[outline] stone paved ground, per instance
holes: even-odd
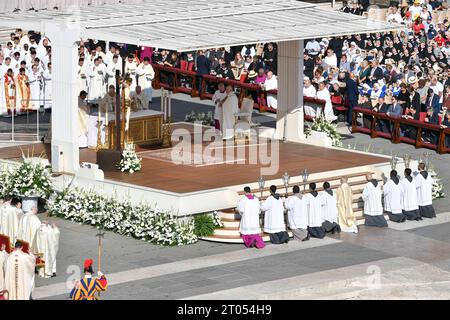
[[[222,244],[202,241],[194,245],[185,247],[163,248],[107,232],[104,242],[103,268],[110,281],[109,291],[102,295],[102,299],[237,299],[242,298],[265,299],[371,299],[394,298],[405,299],[450,298],[450,228],[449,197],[434,202],[439,215],[436,219],[399,225],[390,223],[388,228],[383,230],[360,227],[359,235],[345,234],[307,242],[292,242],[282,246],[269,245],[263,250],[246,250],[242,245]],[[66,281],[78,277],[72,268],[80,266],[86,257],[97,258],[96,230],[87,226],[52,218],[61,227],[61,238],[58,259],[58,276],[52,279],[37,279],[34,297],[38,299],[68,299]],[[343,145],[364,151],[368,149],[372,152],[390,155],[392,151],[401,156],[406,153],[420,158],[425,150],[402,144],[394,145],[383,139],[371,139],[364,134],[347,135]],[[212,111],[209,101],[189,101],[185,96],[177,95],[173,101],[174,121],[184,121],[184,115],[192,110]],[[433,154],[432,160],[446,188],[450,182],[450,167],[449,156]],[[275,126],[274,114],[255,115],[254,119],[266,126]],[[340,127],[341,132],[346,133],[346,128]],[[160,103],[156,97],[154,105]]]

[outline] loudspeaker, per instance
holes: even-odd
[[[104,172],[108,172],[117,171],[117,166],[121,160],[122,158],[122,154],[120,151],[114,150],[105,149],[101,149],[97,151],[97,163],[100,169],[104,171]]]

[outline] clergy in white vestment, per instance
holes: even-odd
[[[275,244],[279,244],[288,243],[289,239],[289,235],[286,231],[286,228],[284,216],[284,209],[283,202],[279,194],[275,192],[278,190],[274,184],[270,188],[271,195],[267,198],[261,206],[261,210],[265,212],[264,217],[264,232],[268,233],[270,237],[271,242]]]
[[[390,173],[390,179],[385,183],[383,187],[384,201],[384,211],[388,214],[390,222],[391,221],[400,223],[406,221],[406,216],[403,212],[402,205],[402,187],[396,170],[392,170]]]
[[[434,208],[432,204],[432,187],[434,182],[432,177],[426,170],[425,163],[420,163],[418,167],[419,173],[415,176],[417,191],[417,195],[419,210],[421,216],[427,218],[435,218],[436,214]]]
[[[88,145],[88,134],[89,128],[88,124],[90,109],[86,101],[87,95],[86,91],[81,91],[78,100],[78,125],[79,123],[78,132],[78,142],[79,148],[86,148]]]
[[[42,102],[42,82],[43,80],[41,72],[39,70],[37,65],[33,64],[32,68],[32,72],[29,75],[30,96],[31,96],[30,108],[33,110],[38,110],[43,103]]]
[[[358,233],[358,229],[356,223],[356,218],[353,211],[353,193],[351,188],[348,183],[348,177],[342,177],[340,187],[336,191],[336,197],[338,213],[338,222],[342,231],[345,232]]]
[[[38,231],[41,226],[41,222],[37,215],[37,211],[38,213],[37,207],[33,207],[30,212],[23,215],[19,223],[19,230],[17,236],[17,240],[25,241],[29,243],[31,251],[33,252],[37,252],[35,238]]]
[[[108,87],[108,91],[101,100],[100,103],[100,109],[102,114],[104,114],[107,112],[115,112],[116,94],[115,86],[111,85]]]
[[[250,248],[255,247],[259,249],[265,247],[264,241],[261,236],[260,215],[260,204],[259,199],[252,194],[250,187],[245,187],[244,190],[245,194],[240,200],[237,207],[239,212],[241,216],[239,231],[246,247]]]
[[[132,79],[130,86],[130,93],[135,91],[137,84],[136,78],[137,74],[137,65],[135,60],[135,56],[132,54],[130,54],[127,59],[126,61],[125,68],[125,75],[129,75],[127,76]]]
[[[221,104],[222,108],[222,121],[221,125],[222,131],[222,137],[224,140],[233,139],[234,137],[235,114],[239,112],[238,99],[236,95],[233,90],[233,87],[229,84],[226,88],[226,97],[222,100]]]
[[[56,273],[56,255],[58,250],[59,234],[59,229],[55,226],[53,226],[47,222],[43,222],[40,227],[36,234],[35,241],[36,251],[43,254],[43,259],[45,262],[45,267],[39,269],[39,275],[44,278],[48,278],[53,277],[54,273]]]
[[[306,198],[300,191],[299,186],[293,186],[293,196],[290,196],[285,202],[285,207],[288,211],[288,218],[289,228],[293,234],[295,239],[302,240],[306,238],[308,234],[307,227],[308,229],[308,213],[307,209]]]
[[[222,112],[222,108],[221,103],[227,95],[227,93],[225,89],[225,85],[223,83],[219,83],[218,86],[218,90],[216,90],[212,98],[213,103],[214,101],[215,107],[214,111],[215,129],[217,130],[221,130]]]
[[[134,112],[144,110],[148,110],[149,108],[149,101],[147,95],[142,91],[141,86],[137,85],[136,88],[135,92],[130,93],[131,105],[133,109],[132,111]]]
[[[337,232],[341,232],[341,229],[338,223],[338,216],[336,195],[331,188],[329,182],[324,182],[323,187],[324,191],[321,193],[322,201],[322,225],[325,231],[325,232],[334,234]]]
[[[376,179],[373,179],[372,174],[368,173],[366,177],[368,182],[365,186],[363,191],[362,198],[364,202],[364,212],[365,224],[366,226],[381,227],[387,227],[387,222],[383,214],[382,199],[382,193],[380,185]]]
[[[88,79],[87,74],[88,76],[87,66],[84,59],[80,58],[79,61],[77,68],[77,80],[78,88],[77,92],[85,91],[88,92]]]
[[[42,76],[43,80],[43,88],[44,108],[48,110],[52,108],[52,66],[51,62],[47,64],[47,68],[44,72]]]
[[[142,88],[143,92],[147,97],[150,103],[152,100],[152,82],[154,78],[155,74],[154,70],[151,64],[150,63],[150,59],[147,57],[145,57],[142,63],[138,66],[137,71],[138,81],[138,85]]]
[[[2,244],[0,248],[0,291],[6,290],[5,289],[5,281],[4,283],[5,277],[5,267],[6,261],[9,255],[6,251],[6,245],[4,244]]]
[[[16,211],[14,206],[12,206],[10,198],[5,198],[5,200],[0,208],[0,233],[9,237],[10,243],[14,243],[15,234],[16,220]]]
[[[303,241],[307,241],[311,237],[317,238],[321,239],[325,237],[326,233],[322,225],[322,198],[316,190],[316,186],[317,187],[315,183],[309,183],[309,189],[310,193],[305,196],[305,198],[308,210],[308,234],[307,238],[303,239]]]
[[[333,108],[331,100],[331,96],[329,91],[324,81],[323,81],[319,83],[319,89],[316,94],[317,99],[325,101],[324,114],[326,120],[330,122],[334,122],[337,118],[334,114]]]
[[[276,77],[273,73],[272,71],[268,71],[266,79],[264,83],[264,89],[267,91],[274,90],[278,90],[278,82]],[[277,96],[273,94],[268,93],[267,96],[267,106],[273,108],[273,109],[277,109]]]
[[[315,98],[316,96],[316,90],[314,86],[313,86],[309,77],[308,76],[304,76],[303,96],[306,97]],[[316,112],[315,108],[305,103],[304,108],[304,114],[314,118],[316,116]]]
[[[112,61],[107,64],[106,72],[107,82],[108,87],[112,85],[116,86],[116,71],[119,71],[121,76],[122,66],[121,62],[119,62],[119,56],[115,55],[112,60]]]
[[[14,251],[9,256],[6,261],[5,268],[5,288],[9,294],[9,300],[30,300],[34,286],[35,268],[36,259],[34,255],[26,253],[22,251],[23,244],[20,241],[16,242]]]
[[[106,92],[106,85],[105,81],[106,77],[106,68],[104,64],[102,64],[100,58],[94,58],[94,65],[89,68],[88,73],[89,81],[89,85],[88,100],[92,101],[99,100],[103,97]]]
[[[403,212],[408,220],[422,220],[421,216],[420,216],[418,203],[417,196],[417,188],[415,179],[412,176],[412,169],[406,168],[404,173],[405,177],[400,183],[402,190],[402,206]]]

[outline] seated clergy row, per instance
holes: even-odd
[[[12,247],[13,247],[17,241],[26,242],[29,244],[31,252],[35,254],[39,253],[44,255],[42,258],[45,262],[45,268],[39,269],[39,276],[47,278],[52,277],[56,272],[56,256],[58,249],[60,231],[55,224],[51,224],[45,221],[41,222],[37,215],[38,210],[35,206],[29,212],[24,213],[21,208],[21,202],[15,199],[7,198],[0,200],[0,235],[7,236]]]
[[[368,177],[369,182],[363,192],[363,198],[365,202],[364,215],[365,215],[366,225],[370,226],[385,227],[387,223],[383,215],[383,208],[381,199],[383,192],[384,198],[384,210],[388,215],[390,220],[394,222],[403,222],[407,220],[414,220],[418,221],[424,218],[432,218],[436,217],[435,211],[432,205],[432,190],[433,180],[430,175],[425,169],[425,163],[419,163],[418,170],[414,178],[411,168],[405,168],[404,177],[401,181],[396,170],[392,170],[390,174],[390,178],[385,184],[382,191],[377,181]]]
[[[238,210],[241,215],[240,232],[245,245],[249,247],[263,248],[265,244],[261,237],[260,218],[260,212],[264,211],[264,232],[269,234],[271,242],[275,244],[287,243],[290,239],[286,229],[284,211],[288,210],[288,225],[295,238],[306,242],[310,237],[323,238],[327,232],[333,233],[340,232],[342,223],[342,231],[357,233],[356,221],[351,208],[351,190],[344,177],[341,186],[336,193],[331,190],[329,182],[323,184],[324,191],[319,194],[316,190],[316,184],[312,182],[309,186],[310,193],[306,194],[301,193],[298,186],[293,187],[293,194],[283,202],[281,197],[276,191],[276,186],[272,185],[270,189],[271,194],[264,202],[260,203],[259,199],[252,194],[249,187],[244,187],[245,195],[238,204]]]

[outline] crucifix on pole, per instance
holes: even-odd
[[[102,232],[102,229],[99,229],[98,234],[97,232],[96,237],[98,237],[98,271],[101,271],[102,269],[102,239],[104,238],[105,232]]]

